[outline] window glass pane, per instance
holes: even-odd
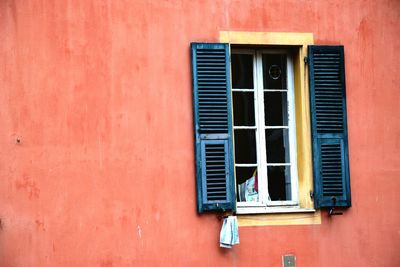
[[[266,137],[267,163],[290,163],[289,152],[289,133],[288,129],[268,129],[265,131]]]
[[[291,187],[290,170],[290,166],[268,166],[268,187],[269,195],[272,201],[281,200],[279,201],[287,200],[291,200]]]
[[[286,89],[286,55],[282,54],[262,54],[263,72],[263,77],[264,89]]]
[[[234,125],[237,126],[254,126],[255,124],[254,113],[254,93],[252,92],[233,92],[233,101],[234,121]]]
[[[288,126],[288,115],[287,96],[287,92],[272,92],[264,91],[264,99],[265,121],[265,126]]]
[[[258,193],[258,179],[256,169],[256,167],[236,167],[236,173],[237,195],[237,201],[246,202],[246,201],[250,202],[259,200]]]
[[[238,163],[257,163],[256,152],[256,143],[255,130],[245,129],[235,129],[234,132],[235,154],[235,162]]]
[[[231,57],[232,84],[232,88],[237,89],[254,89],[253,82],[253,55],[249,54],[232,54]]]

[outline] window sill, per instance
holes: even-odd
[[[238,208],[237,211],[238,223],[240,227],[251,226],[288,225],[304,225],[321,224],[321,214],[320,210],[299,208],[284,208],[281,207],[277,208],[264,208],[262,214],[258,208],[257,212],[250,212],[256,209],[242,208]]]

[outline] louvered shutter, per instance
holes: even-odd
[[[344,50],[343,46],[309,46],[308,54],[309,62],[311,109],[313,152],[314,180],[314,188],[315,204],[316,208],[325,207],[351,207],[348,149],[346,109],[345,80],[344,55]]]
[[[236,205],[235,198],[233,163],[233,158],[231,101],[230,82],[229,45],[217,43],[192,43],[191,48],[194,106],[196,156],[197,204],[199,213],[206,211],[235,210]]]

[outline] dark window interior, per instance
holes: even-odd
[[[233,92],[233,101],[234,121],[234,125],[237,126],[253,126],[255,125],[254,102],[254,93],[252,92],[239,92],[235,91],[237,92]]]
[[[232,54],[231,57],[232,82],[232,88],[243,89],[250,89],[254,88],[253,81],[253,55],[247,54]]]

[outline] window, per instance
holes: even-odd
[[[227,41],[232,44],[214,43],[192,43],[192,57],[196,161],[198,212],[231,210],[240,213],[296,212],[327,207],[347,207],[351,206],[347,148],[347,134],[343,46],[307,46],[308,44],[294,42],[293,34],[272,34],[260,33],[254,34],[236,33]],[[236,41],[245,36],[249,37],[246,50],[233,45],[242,43]],[[283,37],[282,46],[278,46],[277,37]],[[305,70],[308,64],[309,79]],[[310,87],[310,98],[308,92],[308,82]],[[255,44],[263,44],[262,48]]]
[[[294,86],[293,61],[290,50],[276,49],[260,49],[254,50],[234,49],[231,53],[231,64],[234,144],[235,156],[235,177],[238,206],[242,207],[291,206],[298,206],[297,155],[294,98]]]

